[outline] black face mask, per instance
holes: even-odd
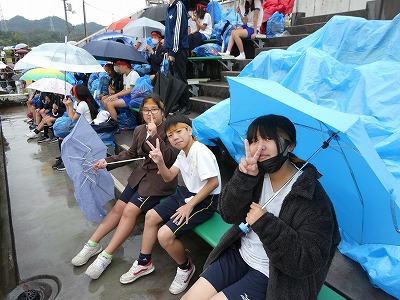
[[[259,168],[263,170],[267,173],[270,174],[275,172],[279,170],[289,157],[289,153],[288,152],[285,156],[283,153],[281,153],[276,156],[266,160],[259,162],[257,162]]]
[[[289,145],[288,143],[287,145],[287,141],[284,140],[284,150],[281,152],[276,156],[266,160],[259,162],[257,162],[259,168],[265,171],[265,173],[271,174],[279,170],[282,166],[289,158],[289,153],[290,152],[286,152]]]

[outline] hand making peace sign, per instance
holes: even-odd
[[[154,114],[150,113],[151,120],[146,126],[148,133],[153,137],[157,132],[157,125],[156,125],[154,120],[153,115]]]
[[[158,164],[162,162],[163,162],[163,157],[162,153],[160,149],[160,143],[158,137],[156,140],[156,144],[155,148],[148,140],[146,142],[152,150],[149,152],[149,156],[153,161],[154,163]]]
[[[247,139],[244,140],[244,141],[246,156],[245,158],[241,158],[239,166],[240,171],[249,175],[255,176],[259,173],[257,162],[262,150],[262,146],[261,143],[258,147],[256,152],[252,156],[250,149],[249,143]]]

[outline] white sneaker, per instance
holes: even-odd
[[[100,277],[100,276],[108,266],[111,263],[112,259],[109,259],[102,255],[102,253],[100,253],[96,259],[88,268],[85,273],[87,275],[92,279],[96,279]]]
[[[190,260],[191,268],[187,270],[183,270],[178,267],[176,275],[173,282],[171,284],[169,288],[170,293],[174,294],[175,295],[181,293],[185,290],[187,289],[190,280],[194,274],[195,272],[195,267],[194,265]]]
[[[83,248],[71,261],[71,263],[75,266],[81,266],[85,264],[89,259],[102,251],[102,247],[98,243],[97,246],[92,247],[87,243],[86,243]]]
[[[242,60],[246,59],[246,57],[244,53],[243,53],[239,54],[239,55],[234,58],[238,60]]]
[[[25,135],[29,138],[27,139],[33,139],[38,138],[39,134],[37,134],[33,131],[30,132]]]
[[[223,56],[229,56],[230,54],[231,53],[223,52],[218,52],[218,55]]]
[[[139,265],[137,259],[133,264],[132,266],[127,273],[123,274],[120,278],[120,282],[123,284],[127,284],[132,282],[141,277],[151,273],[155,270],[155,268],[151,261],[146,265]]]

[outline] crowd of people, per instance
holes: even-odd
[[[180,237],[208,220],[218,211],[225,222],[233,224],[209,255],[201,275],[181,299],[316,299],[326,277],[340,238],[336,217],[331,201],[318,180],[320,175],[314,165],[305,162],[294,155],[296,144],[296,129],[292,122],[284,116],[268,115],[256,118],[248,128],[244,155],[228,183],[222,188],[220,171],[216,157],[208,147],[195,139],[191,121],[186,115],[190,111],[187,86],[173,114],[166,116],[164,99],[153,93],[144,98],[139,108],[143,122],[134,129],[130,148],[115,155],[99,159],[93,166],[94,170],[117,168],[127,164],[126,159],[144,158],[143,162],[130,175],[126,187],[96,230],[70,262],[79,268],[96,256],[85,272],[92,280],[98,279],[111,263],[115,252],[129,236],[136,225],[139,214],[145,214],[144,227],[140,251],[129,270],[120,277],[121,284],[128,284],[156,270],[152,254],[156,241],[160,244],[177,265],[177,272],[168,290],[174,295],[185,292],[195,272],[195,252],[189,257]],[[31,131],[27,135],[28,139],[38,138],[38,143],[55,142],[61,147],[64,138],[69,134],[79,118],[85,118],[90,124],[98,117],[99,109],[103,108],[112,119],[118,120],[117,109],[127,107],[131,91],[140,77],[128,61],[119,60],[104,65],[105,74],[97,74],[99,85],[95,91],[91,88],[94,78],[77,75],[81,81],[65,95],[33,91],[27,103]],[[158,30],[151,33],[153,47],[145,47],[151,67],[151,75],[157,74],[163,56],[168,57],[170,73],[186,82],[186,62],[189,50],[209,36],[210,18],[203,3],[198,3],[189,26],[186,9],[181,0],[170,0],[166,20],[165,37]],[[228,54],[234,42],[241,50],[241,38],[254,38],[260,24],[260,0],[249,0],[237,12],[242,15],[244,25],[233,32],[228,47]],[[112,237],[105,249],[99,242],[114,230]],[[244,235],[238,225],[244,221],[252,228]],[[61,156],[53,167],[58,170],[65,170]],[[177,174],[182,176],[184,186],[178,185]],[[274,201],[264,206],[273,195]]]

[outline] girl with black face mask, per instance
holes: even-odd
[[[268,115],[255,119],[249,127],[245,144],[245,156],[241,160],[231,179],[224,187],[220,197],[218,209],[224,221],[233,225],[225,234],[210,254],[205,264],[205,271],[182,299],[243,299],[316,299],[324,282],[340,238],[337,221],[332,203],[318,180],[320,175],[314,166],[309,163],[298,173],[299,168],[305,163],[292,153],[296,145],[296,130],[292,122],[284,116]],[[244,235],[238,225],[243,222],[249,224],[252,229]],[[264,209],[262,207],[278,190],[281,190]]]

